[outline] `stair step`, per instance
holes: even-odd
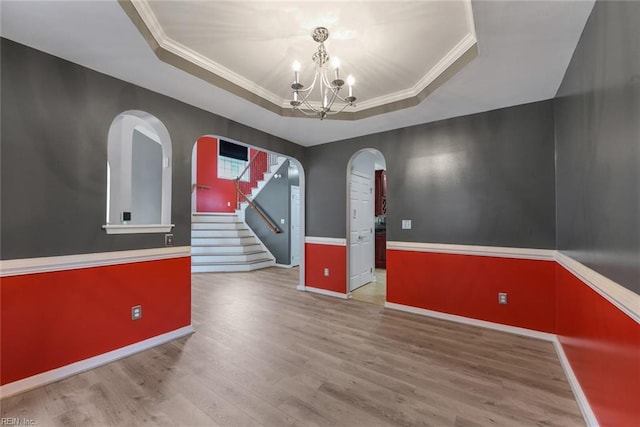
[[[240,261],[227,261],[205,262],[192,262],[192,265],[196,266],[209,265],[232,265],[253,264],[260,263],[270,261],[274,261],[270,258],[262,257],[264,258],[260,258],[246,262]]]
[[[230,230],[192,230],[191,238],[225,238],[227,237],[232,238],[253,237],[253,235],[249,229],[232,229]]]
[[[248,254],[258,252],[262,252],[263,250],[260,244],[254,243],[256,244],[236,245],[204,245],[196,246],[192,245],[191,250],[192,256],[197,255],[206,255],[229,254]]]
[[[228,263],[249,263],[259,261],[259,260],[270,259],[266,251],[255,251],[257,252],[243,253],[221,253],[210,255],[192,255],[191,259],[192,261],[192,265],[198,265]]]
[[[192,264],[191,273],[220,272],[236,272],[251,271],[272,266],[275,265],[275,261],[267,258],[266,259],[258,260],[248,263],[219,263],[197,264]]]
[[[239,222],[236,214],[234,213],[215,214],[211,213],[193,213],[192,216],[192,223],[199,223],[203,222],[212,223],[228,223]]]
[[[192,237],[191,242],[192,246],[218,246],[223,245],[228,246],[232,246],[234,245],[239,246],[258,243],[254,236],[248,236],[244,237],[212,237],[196,238]]]
[[[246,229],[246,227],[243,222],[199,222],[197,223],[192,223],[192,230],[232,230],[239,229],[237,230]]]

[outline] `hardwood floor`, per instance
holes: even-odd
[[[585,425],[551,343],[399,312],[354,300],[346,301],[295,290],[298,269],[272,268],[251,273],[209,273],[193,275],[193,322],[195,334],[50,385],[2,400],[1,416],[32,419],[39,425],[79,426],[136,425],[183,426],[488,426]]]

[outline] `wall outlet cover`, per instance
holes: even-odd
[[[174,245],[173,234],[165,234],[165,246],[172,246]]]
[[[329,277],[329,268],[324,268],[324,275],[325,277]]]
[[[498,293],[498,300],[499,304],[508,304],[508,294],[506,293]]]
[[[131,316],[132,320],[137,320],[141,319],[142,315],[142,310],[141,305],[138,305],[131,308]]]
[[[402,228],[403,230],[407,230],[412,228],[412,221],[410,220],[402,220]]]

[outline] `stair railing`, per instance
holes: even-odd
[[[261,152],[258,151],[247,164],[241,173],[233,180],[237,198],[237,207],[239,208],[243,198],[248,204],[248,206],[252,208],[269,228],[272,231],[277,234],[282,232],[279,228],[264,212],[261,207],[246,195],[241,188],[240,183],[245,174],[249,171],[251,167],[258,159]],[[270,167],[271,159],[271,155],[269,155],[266,167]]]

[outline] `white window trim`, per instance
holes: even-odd
[[[233,180],[237,177],[222,176],[220,172],[220,168],[221,158],[230,159],[241,161],[241,160],[231,158],[225,156],[221,156],[220,152],[220,148],[222,139],[218,138],[217,157],[217,169],[216,171],[218,179]],[[250,147],[232,141],[226,140],[224,141],[237,145],[245,147],[247,151],[247,159],[243,168],[251,161],[250,156]],[[250,182],[251,176],[251,172],[249,168],[246,174],[240,182]]]

